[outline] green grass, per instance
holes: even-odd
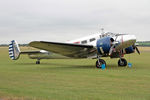
[[[137,43],[141,46],[150,46],[150,42],[139,42]]]
[[[95,60],[85,59],[71,59],[61,60],[63,59],[55,60],[41,60],[41,65],[36,65],[35,62],[36,60],[29,59],[27,56],[23,55],[19,60],[15,61],[10,60],[8,56],[7,48],[0,48],[0,98],[8,99],[13,100],[25,100],[55,100],[150,100],[150,52],[142,52],[141,56],[136,53],[126,57],[127,60],[133,64],[132,68],[125,67],[123,68],[117,66],[117,60],[119,59],[115,59],[105,58],[107,64],[107,69],[103,70],[95,68]]]

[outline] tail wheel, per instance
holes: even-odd
[[[96,67],[98,68],[102,68],[102,66],[104,63],[106,67],[106,62],[102,59],[100,59],[96,61]]]
[[[124,67],[127,66],[127,60],[123,58],[122,58],[118,60],[118,66]]]
[[[40,61],[36,61],[36,64],[40,64]]]

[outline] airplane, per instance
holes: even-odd
[[[33,41],[28,44],[30,46],[41,50],[39,51],[27,51],[21,52],[18,44],[17,41],[13,40],[11,42],[9,45],[9,55],[12,60],[16,60],[19,59],[21,53],[22,54],[26,54],[32,59],[37,59],[36,64],[40,64],[40,60],[43,59],[67,59],[71,58],[78,59],[84,58],[97,59],[96,63],[96,67],[98,68],[102,68],[102,64],[106,66],[106,62],[102,59],[101,60],[102,57],[119,58],[118,62],[118,66],[125,67],[123,66],[127,66],[127,61],[124,57],[125,54],[130,54],[135,52],[136,50],[140,55],[140,52],[135,44],[136,42],[136,38],[134,35],[124,34],[119,34],[108,32],[101,32],[103,33],[98,33],[94,34],[81,38],[65,42],[59,42],[39,41]]]

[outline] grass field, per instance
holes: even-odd
[[[95,60],[85,59],[71,59],[61,60],[63,59],[57,60],[42,60],[40,65],[36,65],[34,60],[30,59],[25,55],[21,56],[20,60],[14,61],[10,60],[8,56],[8,51],[6,47],[5,48],[1,47],[0,50],[0,100],[150,100],[150,48],[139,48],[142,52],[140,56],[136,53],[126,57],[127,60],[133,64],[132,68],[124,67],[125,68],[117,67],[117,60],[119,59],[115,59],[105,58],[107,65],[107,69],[103,70],[95,68]],[[22,48],[23,50],[28,48]]]

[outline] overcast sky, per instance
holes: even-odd
[[[100,31],[101,26],[107,31],[118,33],[125,33],[132,34],[136,35],[138,40],[150,40],[150,0],[0,0],[0,43],[9,43],[10,40],[14,39],[21,43],[28,43],[34,40],[57,41],[64,41],[78,38],[83,36],[92,34]]]

